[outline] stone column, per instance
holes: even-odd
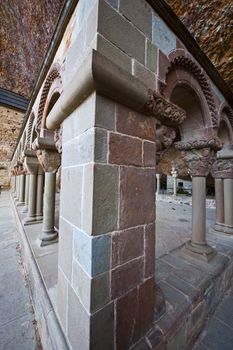
[[[17,204],[17,206],[22,206],[26,203],[24,202],[25,200],[25,174],[21,174],[20,176],[19,174],[19,200]]]
[[[16,187],[15,198],[14,196],[16,203],[18,201],[19,197],[19,175],[16,173],[15,177],[16,175]]]
[[[25,177],[25,206],[22,211],[22,213],[27,213],[28,211],[29,195],[29,186],[30,178],[30,174],[26,174]]]
[[[216,226],[219,225],[223,225],[224,223],[224,196],[223,183],[223,179],[221,178],[215,178],[215,192],[216,210]]]
[[[207,244],[206,237],[206,179],[216,158],[216,150],[220,148],[220,141],[216,138],[205,140],[198,140],[187,142],[180,142],[176,143],[176,148],[182,151],[182,154],[188,165],[190,173],[192,177],[192,231],[191,240],[186,243],[186,248],[188,253],[197,258],[209,261],[216,253],[212,247]]]
[[[55,202],[56,180],[56,172],[60,164],[60,160],[61,158],[59,153],[55,151],[47,150],[38,150],[37,154],[39,161],[45,172],[44,198],[43,215],[43,223],[41,239],[41,246],[43,246],[57,242],[58,234],[54,229],[55,211]]]
[[[28,206],[28,214],[26,218],[24,220],[24,225],[34,224],[37,223],[36,216],[36,207],[37,187],[37,176],[39,165],[38,159],[37,159],[35,151],[27,150],[25,152],[25,156],[24,163],[25,167],[30,174],[29,177],[29,185]]]
[[[43,202],[44,184],[44,173],[41,167],[39,167],[39,171],[37,177],[37,191],[36,208],[36,219],[38,222],[42,222],[43,218]]]
[[[224,232],[229,234],[233,234],[233,178],[228,178],[224,179],[224,223],[225,225]]]
[[[160,188],[161,184],[160,180],[161,178],[161,174],[156,174],[156,193],[157,195],[160,194]]]

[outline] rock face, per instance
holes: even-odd
[[[51,1],[45,0],[38,1],[32,0],[28,1],[24,0],[19,1],[14,0],[10,1],[0,1],[1,41],[0,60],[1,64],[0,75],[0,87],[13,91],[27,97],[31,95],[32,89],[44,56],[46,52],[56,25],[63,2],[63,0],[55,0]]]
[[[9,182],[8,173],[8,164],[11,158],[12,154],[14,150],[23,119],[23,113],[18,112],[8,108],[0,106],[0,118],[1,122],[0,135],[0,185],[7,186]]]
[[[167,0],[167,2],[189,30],[208,57],[219,71],[228,84],[233,90],[233,33],[232,29],[233,21],[233,13],[232,0],[213,0],[209,1],[203,0],[194,1],[180,0]]]

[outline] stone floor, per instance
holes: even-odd
[[[209,321],[206,326],[193,349],[194,350],[233,350],[233,288],[225,297],[221,303],[218,307],[213,317]]]
[[[34,325],[35,323],[24,273],[21,262],[14,216],[11,207],[9,193],[3,191],[0,195],[0,280],[0,350],[28,350],[39,349],[40,347],[36,334]]]
[[[192,206],[185,204],[170,203],[163,201],[157,201],[156,204],[156,256],[157,258],[180,246],[190,239],[191,235],[192,211]],[[215,209],[211,209],[207,208],[206,211],[207,231],[214,225],[215,221]]]

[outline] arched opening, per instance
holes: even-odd
[[[222,147],[226,147],[230,145],[231,141],[231,137],[229,127],[225,119],[222,119],[220,122],[219,128],[218,131],[218,136],[223,143],[225,145]]]

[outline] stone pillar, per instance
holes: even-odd
[[[186,247],[188,253],[197,258],[209,261],[216,253],[214,249],[207,244],[206,237],[206,179],[216,158],[216,152],[221,146],[219,139],[215,138],[204,140],[198,140],[187,142],[180,142],[176,143],[176,148],[182,152],[182,154],[188,165],[190,174],[192,177],[192,231],[191,240],[187,242]]]
[[[22,211],[22,213],[27,213],[28,211],[29,195],[29,188],[30,176],[31,175],[27,174],[25,176],[25,206]]]
[[[19,197],[19,176],[20,175],[16,174],[16,189],[15,198],[14,196],[16,203],[18,201]]]
[[[161,174],[156,174],[156,193],[157,195],[160,194],[160,190],[161,184],[160,180],[161,178]]]
[[[25,174],[21,174],[20,176],[19,174],[19,200],[17,204],[17,206],[23,206],[25,203]]]
[[[224,179],[224,223],[225,225],[224,232],[229,234],[233,234],[233,178],[228,178]]]
[[[40,168],[37,177],[37,184],[36,209],[36,219],[38,222],[42,222],[43,218],[43,202],[44,184],[44,175],[43,171],[41,167],[38,168]]]
[[[38,160],[36,156],[36,152],[34,151],[29,150],[25,150],[25,154],[24,165],[30,175],[29,176],[29,185],[28,206],[28,212],[27,216],[24,220],[24,225],[34,224],[37,223],[36,216],[36,210],[37,188],[37,176],[38,172],[39,164]]]
[[[45,172],[44,198],[43,215],[43,223],[41,239],[41,246],[43,246],[57,242],[58,234],[54,229],[55,211],[55,202],[56,180],[56,172],[60,164],[60,160],[61,158],[59,153],[55,151],[47,150],[38,150],[37,154],[39,161]]]
[[[173,167],[171,172],[173,179],[173,195],[176,196],[177,194],[177,176],[178,174],[176,170],[175,171],[175,167]]]
[[[215,178],[215,192],[216,210],[216,225],[223,225],[224,223],[224,198],[223,181],[225,181],[221,178]]]

